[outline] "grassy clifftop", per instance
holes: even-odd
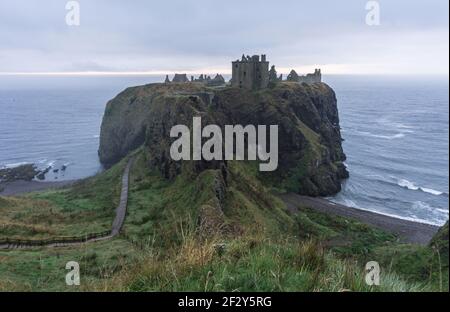
[[[114,164],[131,150],[144,144],[151,152],[152,158],[148,161],[168,178],[172,179],[181,172],[181,164],[170,160],[169,149],[173,141],[170,137],[170,129],[175,125],[182,124],[192,128],[192,117],[202,117],[203,124],[217,124],[223,129],[225,125],[279,125],[279,167],[274,173],[261,174],[258,178],[265,183],[275,185],[279,188],[307,195],[329,195],[340,191],[340,181],[349,176],[342,162],[346,159],[342,149],[336,98],[332,89],[325,84],[316,84],[312,85],[284,82],[267,89],[256,92],[234,88],[212,89],[196,83],[178,84],[154,84],[127,89],[107,104],[102,124],[99,153],[101,161],[107,165]],[[194,166],[197,172],[211,167],[211,163],[197,162]],[[219,168],[222,164],[214,163],[215,168]]]

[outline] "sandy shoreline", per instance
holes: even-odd
[[[353,219],[365,224],[370,225],[396,235],[404,242],[419,244],[428,244],[439,228],[438,226],[415,222],[384,215],[377,213],[358,209],[334,203],[322,198],[314,198],[291,193],[278,196],[286,203],[289,210],[295,213],[299,206],[308,207],[317,211],[328,214],[332,214]]]
[[[27,181],[19,180],[17,181],[0,183],[0,196],[10,196],[33,192],[59,188],[63,187],[68,186],[76,182],[76,180],[62,181],[53,182],[49,182]]]

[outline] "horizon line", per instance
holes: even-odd
[[[197,71],[175,71],[171,70],[169,71],[65,71],[43,72],[0,72],[0,76],[159,76],[172,75],[179,73],[190,75],[198,75],[203,74],[212,75],[217,73],[225,75],[231,75],[230,71],[211,70]],[[449,73],[394,73],[390,72],[382,73],[377,72],[357,73],[347,72],[349,73],[330,73],[322,72],[322,75],[327,76],[404,76],[441,76],[449,77]],[[288,74],[288,72],[279,71],[279,74]]]

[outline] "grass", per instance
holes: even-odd
[[[72,287],[66,286],[65,279],[65,275],[69,272],[65,268],[66,263],[70,261],[76,261],[80,264],[81,278],[81,283],[83,284],[106,279],[126,266],[136,262],[139,256],[134,246],[128,242],[122,239],[116,239],[112,241],[95,243],[72,248],[21,250],[0,251],[0,291],[73,291],[78,289]]]
[[[294,216],[299,226],[299,236],[305,239],[314,238],[324,242],[336,253],[346,258],[352,257],[356,255],[360,258],[371,254],[374,248],[381,246],[389,246],[397,244],[397,240],[395,236],[353,220],[347,219],[342,217],[329,215],[317,212],[307,207],[299,207],[299,212]]]
[[[373,257],[377,259],[379,263],[391,272],[396,272],[407,281],[430,285],[431,289],[449,292],[449,281],[448,254],[441,254],[438,249],[433,248],[429,246],[422,246],[406,244],[391,246],[384,246],[376,248],[373,253]]]
[[[131,173],[128,212],[122,233],[117,239],[69,248],[0,251],[0,290],[79,291],[95,290],[102,291],[433,291],[448,290],[448,248],[438,255],[432,247],[399,244],[393,236],[351,220],[322,214],[302,206],[296,215],[289,213],[283,203],[259,182],[254,165],[244,162],[228,162],[227,188],[219,170],[206,170],[195,176],[188,166],[174,181],[167,181],[148,167],[147,153],[140,149]],[[9,233],[21,237],[41,237],[99,230],[110,227],[117,202],[121,175],[126,159],[111,169],[93,178],[85,180],[69,189],[40,193],[14,198],[0,198],[1,222],[10,222],[8,232],[2,228],[2,236]],[[382,268],[381,285],[376,287],[365,285],[365,262],[377,260]],[[69,261],[78,261],[81,268],[81,286],[76,288],[65,286],[65,264]],[[52,224],[44,221],[52,216]]]
[[[122,161],[111,169],[97,176],[80,181],[71,187],[59,190],[40,192],[12,198],[3,198],[0,202],[0,238],[31,239],[43,239],[61,236],[80,236],[85,234],[105,231],[110,229],[115,209],[119,201],[120,195],[121,177],[126,161]]]
[[[92,284],[87,287],[98,291],[110,290],[121,291],[255,291],[409,291],[418,291],[429,290],[426,286],[415,283],[406,282],[394,274],[388,273],[382,276],[382,285],[378,287],[365,285],[364,267],[355,262],[338,259],[331,252],[327,251],[316,242],[311,240],[301,242],[287,238],[282,241],[273,241],[256,237],[226,241],[216,239],[200,242],[193,236],[188,235],[179,248],[170,251],[170,256],[162,257],[156,253],[148,255],[139,263],[126,269],[104,284]]]

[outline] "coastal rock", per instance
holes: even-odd
[[[11,168],[0,169],[0,182],[10,182],[19,180],[30,181],[34,179],[34,178],[39,172],[34,164],[25,164],[17,167]]]
[[[222,170],[226,172],[226,161],[208,161],[176,162],[170,158],[170,146],[173,141],[170,137],[170,130],[174,125],[183,124],[192,128],[192,117],[197,116],[202,117],[202,125],[217,124],[223,129],[225,125],[279,125],[279,166],[275,172],[258,173],[258,177],[265,183],[275,187],[305,195],[320,196],[330,195],[340,191],[342,180],[349,176],[343,164],[345,157],[341,144],[342,141],[335,92],[327,85],[321,82],[311,85],[288,82],[281,82],[269,88],[257,92],[236,88],[213,89],[201,84],[192,83],[178,84],[154,84],[126,89],[107,104],[101,128],[99,155],[102,163],[107,167],[117,162],[131,151],[143,145],[148,152],[148,161],[151,166],[157,168],[167,179],[172,179],[182,172],[184,166],[194,174],[198,174],[207,169]],[[209,94],[208,99],[198,94]]]
[[[39,172],[36,176],[37,179],[43,181],[41,180],[45,180],[45,175],[51,170],[52,166],[48,166],[47,168]]]

